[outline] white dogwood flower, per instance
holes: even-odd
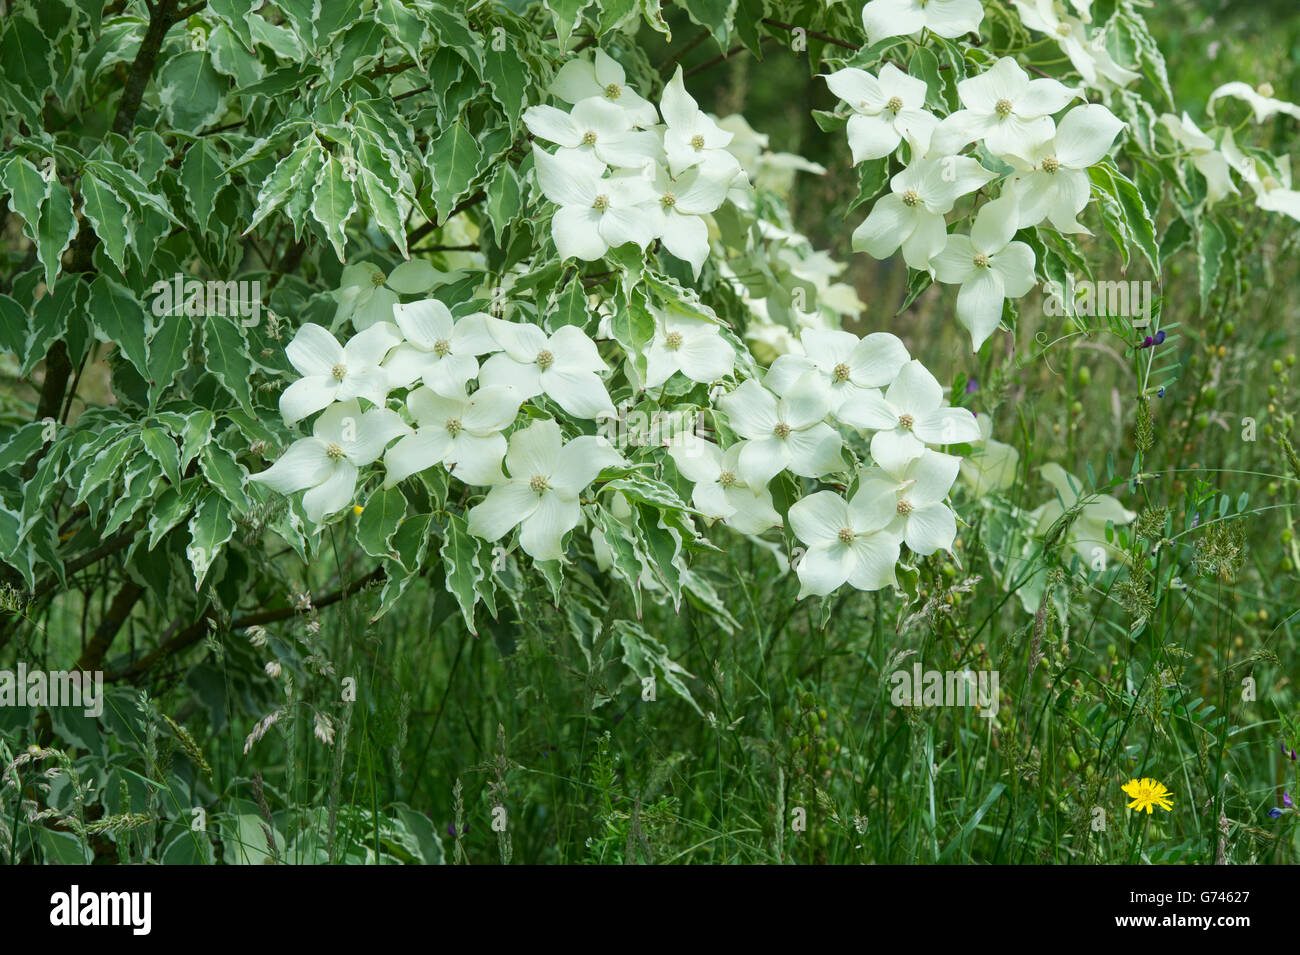
[[[406,295],[423,294],[449,278],[448,273],[442,273],[425,260],[414,259],[398,265],[391,273],[386,273],[374,263],[361,262],[346,266],[342,271],[339,288],[333,293],[338,305],[332,327],[336,328],[350,319],[356,331],[363,331],[378,322],[392,321],[392,307],[399,302],[399,293]]]
[[[480,386],[504,385],[516,389],[525,400],[544,393],[568,413],[581,418],[594,419],[605,413],[614,414],[614,408],[600,374],[608,370],[593,341],[578,326],[564,325],[549,336],[540,326],[527,323],[517,323],[489,317],[487,321],[489,331],[503,351],[485,361],[479,371]]]
[[[959,99],[965,108],[952,113],[939,124],[931,139],[930,151],[941,156],[954,154],[971,141],[982,140],[989,152],[1000,157],[1016,150],[1049,139],[1055,128],[1051,117],[1082,93],[1050,78],[1031,79],[1013,57],[1002,57],[983,73],[961,81],[957,85]]]
[[[650,181],[656,200],[643,205],[643,213],[650,223],[654,236],[661,239],[664,247],[673,255],[689,263],[697,277],[710,251],[708,226],[702,216],[718,209],[726,199],[732,178],[718,174],[716,169],[697,167],[688,169],[675,179],[669,177],[666,168],[656,163]]]
[[[564,444],[558,423],[550,419],[541,419],[511,434],[504,462],[510,478],[491,489],[485,499],[468,511],[468,530],[474,535],[489,541],[498,540],[517,525],[521,525],[520,545],[535,561],[557,560],[563,557],[562,539],[581,519],[579,496],[604,468],[627,466],[625,462],[604,437],[582,436]]]
[[[693,483],[692,503],[707,519],[724,521],[729,527],[742,534],[758,534],[782,523],[780,515],[774,509],[770,491],[765,486],[751,487],[740,477],[739,458],[746,442],[739,442],[724,451],[712,442],[688,434],[677,440],[669,447],[669,453],[682,476]]]
[[[873,392],[866,392],[858,402],[842,407],[839,418],[852,427],[876,431],[871,440],[871,458],[885,466],[898,467],[903,461],[919,456],[927,445],[940,446],[978,440],[980,433],[973,414],[968,409],[943,406],[943,388],[930,372],[915,358],[905,365],[883,395]]]
[[[383,364],[392,388],[407,387],[418,379],[438,394],[452,396],[463,393],[467,382],[478,374],[477,356],[500,349],[487,329],[485,313],[475,313],[455,320],[445,305],[434,298],[417,302],[393,306],[393,317],[405,340],[389,353]]]
[[[900,553],[900,536],[888,528],[896,514],[894,500],[886,495],[868,493],[861,490],[849,501],[830,491],[823,490],[802,498],[789,508],[789,519],[794,535],[808,547],[795,567],[801,585],[799,596],[828,594],[847,582],[858,590],[872,591],[896,585],[895,569]]]
[[[1024,296],[1035,284],[1035,254],[1027,244],[1013,240],[1019,221],[1019,212],[1014,197],[1002,197],[983,206],[976,217],[969,236],[949,235],[945,249],[932,262],[935,279],[942,283],[959,285],[956,311],[958,319],[970,333],[973,350],[977,351],[1001,321],[1004,299]]]
[[[830,414],[838,419],[841,407],[859,401],[867,391],[875,392],[891,383],[910,357],[902,341],[890,333],[876,332],[860,338],[852,333],[837,329],[810,329],[802,330],[800,338],[804,351],[803,355],[790,354],[779,356],[772,364],[765,379],[766,387],[782,395],[797,381],[810,371],[816,371],[829,386],[831,398]]]
[[[918,35],[924,28],[943,38],[952,39],[977,30],[983,18],[983,7],[980,0],[871,0],[863,7],[862,17],[869,45],[888,37]]]
[[[762,487],[783,468],[805,477],[818,477],[843,467],[840,435],[824,420],[830,411],[830,388],[815,374],[807,374],[779,398],[754,379],[748,379],[717,402],[728,416],[731,427],[748,440],[738,456],[738,475],[750,487]]]
[[[981,497],[991,492],[1008,489],[1015,482],[1019,465],[1019,453],[1015,447],[995,440],[991,437],[992,429],[992,418],[986,414],[976,418],[983,439],[972,451],[961,458],[960,475],[976,497]]]
[[[1025,155],[1013,154],[1009,158],[1019,171],[1007,184],[1006,193],[1017,201],[1020,212],[1018,227],[1023,228],[1037,224],[1045,219],[1062,233],[1085,233],[1089,231],[1075,219],[1086,205],[1091,194],[1091,183],[1086,170],[1105,156],[1118,134],[1126,125],[1101,104],[1074,107],[1062,120],[1054,137],[1027,150]]]
[[[1280,112],[1300,120],[1300,105],[1274,98],[1274,90],[1271,84],[1264,83],[1257,89],[1238,81],[1221,85],[1212,92],[1208,100],[1207,109],[1209,115],[1214,118],[1216,101],[1224,97],[1230,97],[1240,99],[1248,103],[1252,110],[1255,122],[1260,124]]]
[[[1077,478],[1055,463],[1048,463],[1039,469],[1040,475],[1051,484],[1059,496],[1036,509],[1031,515],[1035,522],[1036,534],[1043,534],[1068,511],[1078,507],[1078,512],[1071,523],[1066,540],[1084,561],[1085,565],[1101,571],[1109,559],[1124,559],[1124,552],[1106,539],[1106,523],[1110,522],[1117,527],[1133,522],[1137,514],[1126,509],[1119,500],[1110,495],[1089,495],[1086,500],[1081,493],[1083,485]]]
[[[885,497],[894,504],[895,515],[890,529],[900,536],[911,550],[919,555],[927,556],[939,550],[950,551],[957,532],[956,517],[945,501],[958,475],[961,461],[959,457],[925,449],[920,456],[889,467],[880,464],[864,473],[858,493]]]
[[[388,450],[384,459],[386,472],[385,487],[391,487],[412,474],[440,464],[445,465],[454,477],[469,485],[492,485],[502,480],[501,461],[507,449],[507,442],[501,432],[513,422],[523,399],[518,391],[504,386],[480,388],[472,395],[441,395],[426,387],[417,388],[408,396],[407,406],[419,426]]]
[[[596,49],[593,60],[585,58],[572,59],[562,66],[551,85],[550,92],[558,98],[571,104],[576,104],[591,97],[602,97],[630,114],[635,125],[642,128],[652,126],[657,122],[658,116],[655,107],[627,85],[625,71],[620,64],[601,50]]]
[[[1056,41],[1088,87],[1106,91],[1113,87],[1121,88],[1138,79],[1140,74],[1117,63],[1108,51],[1103,33],[1098,32],[1090,40],[1085,20],[1091,20],[1088,10],[1076,3],[1082,17],[1070,16],[1052,0],[1012,0],[1025,26],[1030,29],[1047,34]]]
[[[925,107],[927,85],[924,80],[907,75],[892,64],[887,64],[880,70],[878,78],[860,69],[845,68],[824,77],[831,91],[854,110],[847,123],[847,135],[854,164],[891,155],[905,136],[915,142],[917,150],[923,154],[929,149],[931,135],[939,122]]]
[[[1223,153],[1216,149],[1214,140],[1200,129],[1185,111],[1180,118],[1173,114],[1165,114],[1160,117],[1159,123],[1165,127],[1173,139],[1190,153],[1192,164],[1205,177],[1207,186],[1207,205],[1213,205],[1228,195],[1239,193],[1232,179],[1228,161]]]
[[[725,148],[731,142],[733,134],[724,130],[699,109],[693,97],[685,90],[682,70],[679,65],[673,78],[665,87],[661,99],[660,110],[666,125],[663,135],[663,147],[671,175],[676,177],[689,168],[700,166],[717,176],[729,181],[740,171],[739,161]]]
[[[952,156],[937,158],[914,158],[910,164],[891,179],[891,193],[877,200],[867,218],[853,233],[852,246],[855,251],[864,251],[878,259],[887,258],[901,247],[905,262],[913,269],[927,270],[930,262],[945,246],[947,235],[945,217],[958,198],[980,188],[996,177],[972,158]]]
[[[557,144],[562,150],[591,155],[611,167],[636,168],[660,153],[659,137],[652,131],[634,129],[634,115],[601,97],[592,97],[581,101],[568,113],[551,106],[532,106],[524,111],[523,120],[535,137]]]
[[[297,439],[272,466],[250,478],[284,495],[307,489],[302,505],[312,523],[320,523],[323,518],[344,508],[352,501],[360,468],[377,460],[392,439],[412,431],[396,413],[386,408],[372,408],[362,413],[356,400],[334,403],[314,423],[312,436]]]
[[[538,182],[545,196],[560,206],[552,219],[552,235],[561,258],[573,257],[588,261],[599,259],[611,248],[630,242],[642,249],[654,238],[654,224],[644,206],[657,199],[650,182],[641,176],[603,178],[605,165],[593,155],[576,150],[560,150],[553,156],[534,145],[533,152]]]
[[[278,401],[283,421],[290,425],[334,402],[362,398],[381,406],[390,391],[389,379],[381,364],[388,352],[403,341],[399,328],[390,322],[381,322],[355,334],[344,347],[325,329],[312,323],[302,325],[286,348],[286,356],[295,369],[304,376],[285,389]]]
[[[718,324],[671,307],[664,310],[655,309],[657,319],[655,335],[645,352],[647,367],[645,387],[658,388],[678,371],[693,382],[712,383],[731,374],[735,360],[735,353],[731,345],[722,337]]]

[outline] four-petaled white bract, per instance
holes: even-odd
[[[747,380],[729,394],[719,399],[718,404],[727,413],[730,425],[737,433],[748,439],[738,458],[738,476],[750,487],[762,487],[782,469],[806,477],[817,477],[843,468],[841,435],[825,422],[831,406],[830,387],[815,373],[809,373],[791,386],[784,396],[778,397],[754,379]]]
[[[426,387],[417,388],[408,396],[407,405],[418,427],[388,450],[384,458],[386,489],[417,472],[442,464],[457,478],[469,485],[492,485],[502,481],[501,462],[508,446],[502,433],[514,420],[524,398],[519,391],[505,386],[489,386],[478,390],[473,395],[443,396]]]
[[[916,554],[926,556],[941,550],[950,551],[956,536],[956,516],[944,502],[958,475],[961,461],[959,457],[927,449],[920,456],[901,463],[896,460],[865,472],[860,483],[859,494],[880,495],[894,500],[895,516],[890,526]]]
[[[789,508],[789,521],[795,536],[808,547],[795,567],[801,584],[799,596],[828,594],[846,582],[857,589],[871,591],[896,585],[895,567],[900,555],[900,537],[890,526],[896,513],[896,505],[889,495],[860,491],[849,501],[830,491],[820,491],[803,498]]]
[[[488,317],[488,328],[502,351],[485,361],[479,372],[480,386],[504,385],[516,389],[525,400],[544,393],[568,413],[580,418],[595,419],[604,414],[614,414],[614,407],[600,375],[608,369],[593,341],[578,327],[566,324],[549,335],[537,325],[513,322]]]
[[[857,68],[845,68],[824,77],[833,93],[849,105],[853,112],[847,122],[847,134],[854,164],[891,155],[905,138],[914,141],[922,154],[928,150],[932,134],[939,122],[925,107],[927,85],[924,80],[907,75],[890,63],[881,68],[878,78]]]
[[[412,431],[395,412],[385,408],[372,408],[363,413],[356,400],[335,403],[316,419],[312,436],[296,440],[270,468],[249,478],[283,494],[288,494],[306,489],[302,504],[309,519],[316,523],[351,504],[360,468],[376,461],[393,438]]]
[[[673,442],[668,451],[679,472],[694,484],[692,503],[707,518],[722,521],[741,534],[758,534],[783,522],[774,508],[770,491],[762,486],[752,487],[739,476],[739,458],[746,442],[738,442],[724,451],[711,442],[689,434]]]
[[[405,340],[390,351],[382,366],[387,373],[391,388],[407,387],[418,379],[438,394],[453,396],[463,392],[467,383],[478,374],[478,356],[498,350],[499,346],[487,330],[485,315],[478,312],[455,321],[445,305],[435,298],[393,307],[394,319]]]
[[[517,525],[521,525],[519,544],[527,554],[539,561],[557,560],[563,557],[562,538],[579,523],[581,493],[603,469],[624,466],[625,462],[605,438],[594,436],[580,436],[564,444],[558,424],[550,418],[536,421],[511,435],[504,462],[510,478],[490,489],[484,501],[471,508],[468,514],[468,526],[471,533],[490,541],[498,540]]]
[[[303,377],[291,384],[281,395],[279,407],[286,424],[292,424],[334,402],[363,398],[374,404],[382,404],[390,389],[389,378],[381,363],[390,350],[402,342],[402,333],[391,321],[376,324],[357,334],[344,347],[325,329],[312,323],[302,325],[286,348],[286,354],[291,364]]]
[[[980,432],[973,414],[965,408],[943,407],[943,391],[937,380],[917,360],[911,360],[883,394],[868,391],[858,403],[842,407],[839,418],[851,426],[875,431],[871,441],[871,455],[876,462],[886,467],[901,467],[904,462],[920,455],[927,445],[942,446],[979,440]]]
[[[871,0],[863,7],[862,18],[869,45],[887,37],[919,35],[925,28],[938,36],[950,39],[978,30],[984,14],[982,0]]]

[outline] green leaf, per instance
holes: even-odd
[[[183,132],[197,132],[216,121],[224,109],[224,98],[229,89],[229,81],[214,68],[207,52],[190,50],[172,57],[164,63],[158,74],[158,98],[169,125]]]
[[[324,228],[327,237],[333,247],[340,262],[345,262],[346,228],[347,222],[357,208],[352,182],[347,177],[341,164],[333,155],[329,155],[317,178],[311,210],[313,216]]]
[[[477,561],[478,541],[468,531],[465,519],[452,513],[448,519],[443,544],[440,551],[444,565],[446,590],[455,597],[470,632],[477,636],[473,610],[477,598],[476,585],[484,574]]]
[[[230,394],[234,396],[242,408],[249,413],[253,413],[251,383],[252,365],[242,331],[234,321],[221,316],[207,316],[203,326],[203,342],[207,360],[206,368],[216,375]]]
[[[1221,273],[1223,256],[1227,246],[1227,240],[1225,234],[1214,219],[1203,217],[1199,221],[1198,248],[1198,270],[1201,313],[1205,313],[1208,308],[1209,298],[1216,286]]]
[[[98,339],[104,342],[113,343],[145,380],[149,379],[145,331],[146,314],[138,296],[101,274],[91,283],[88,308],[92,326]]]
[[[195,220],[203,229],[207,229],[217,195],[227,179],[220,156],[207,139],[198,139],[187,151],[180,167],[180,181],[185,191],[185,201]]]
[[[200,588],[211,566],[227,542],[233,537],[235,525],[230,515],[230,503],[217,493],[208,493],[201,501],[188,525],[191,540],[186,549],[186,555],[192,567],[196,591]]]
[[[71,192],[56,179],[48,183],[48,193],[42,205],[37,230],[37,246],[38,256],[45,270],[45,280],[48,287],[53,288],[60,269],[61,256],[71,243],[78,230]]]
[[[465,194],[472,181],[481,153],[473,135],[459,120],[446,127],[430,151],[430,170],[434,178],[436,207],[440,221],[445,221],[458,200]]]
[[[161,467],[164,475],[173,487],[179,487],[181,482],[179,455],[179,450],[175,441],[170,435],[158,428],[145,427],[141,432],[142,441],[146,451]]]
[[[83,200],[83,212],[91,222],[107,253],[119,270],[126,272],[126,249],[133,239],[133,217],[127,204],[106,184],[89,172],[80,180]]]
[[[386,490],[381,488],[374,492],[364,506],[357,527],[357,539],[365,552],[374,557],[388,557],[393,550],[391,540],[408,512],[406,499],[400,488],[394,487]]]

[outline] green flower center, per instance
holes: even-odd
[[[886,105],[886,108],[890,111],[896,114],[903,108],[904,104],[900,97],[895,96],[890,99]]]
[[[674,194],[670,192],[665,192],[660,199],[661,205],[664,209],[672,208],[675,204],[676,198]]]
[[[438,357],[443,357],[450,353],[451,350],[449,341],[445,339],[441,339],[436,341],[433,347],[433,351]]]
[[[544,349],[537,354],[535,361],[537,365],[544,371],[548,369],[554,362],[554,354],[548,350]]]
[[[995,105],[995,111],[999,117],[1005,118],[1009,116],[1013,109],[1013,105],[1010,100],[1003,98],[997,101]]]
[[[375,270],[377,271],[371,273],[371,277],[372,285],[377,286],[375,287],[381,286],[386,282],[387,276],[381,271]]]
[[[904,413],[899,416],[899,426],[906,430],[911,430],[915,423],[912,414]]]
[[[724,470],[720,474],[718,480],[719,485],[724,488],[729,488],[736,484],[737,480],[735,474],[731,471]]]
[[[978,268],[986,268],[989,266],[990,260],[988,255],[983,253],[977,253],[974,257],[974,265]]]
[[[690,145],[696,150],[702,150],[705,145],[705,140],[703,136],[699,134],[695,134],[690,141]]]
[[[604,194],[601,194],[596,196],[593,202],[592,207],[598,211],[603,212],[609,207],[610,203],[608,196]]]
[[[853,528],[845,527],[838,531],[837,537],[840,543],[847,545],[852,544],[856,536]]]
[[[784,422],[778,422],[773,429],[773,434],[777,437],[783,439],[788,438],[792,430],[790,426]]]
[[[581,141],[583,146],[594,146],[597,140],[596,132],[588,130],[584,133]]]
[[[913,509],[913,505],[905,499],[900,499],[896,506],[896,512],[900,515],[905,516],[911,513]]]
[[[331,370],[331,377],[338,381],[342,381],[347,373],[346,366],[341,363],[334,365]]]
[[[455,418],[448,418],[445,423],[445,429],[452,438],[456,437],[463,428],[461,421]]]
[[[328,459],[336,461],[342,458],[344,453],[342,448],[337,444],[333,443],[329,443],[326,448],[326,454]]]
[[[544,476],[539,474],[533,476],[529,482],[530,489],[535,493],[540,494],[550,489],[549,480]]]
[[[670,350],[677,351],[683,343],[683,338],[680,332],[674,331],[666,333],[665,340],[665,346]]]
[[[912,189],[908,189],[903,193],[902,198],[903,203],[909,207],[914,207],[918,205],[920,201],[920,197],[916,191]]]
[[[1062,23],[1057,27],[1056,31],[1058,35],[1064,37],[1069,36],[1072,32],[1072,28],[1070,24],[1066,23]]]
[[[604,94],[607,99],[614,100],[618,99],[622,94],[622,89],[619,84],[611,83],[606,86],[604,90]]]
[[[832,374],[832,378],[834,382],[839,383],[849,380],[851,373],[850,366],[846,363],[842,362],[835,365]]]
[[[1054,174],[1060,169],[1060,162],[1058,158],[1054,156],[1048,156],[1043,159],[1041,163],[1041,167],[1043,171],[1049,174]]]

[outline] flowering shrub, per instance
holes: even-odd
[[[0,48],[27,66],[0,79],[0,192],[9,210],[0,340],[16,382],[0,435],[0,573],[7,597],[0,650],[79,585],[102,595],[76,664],[120,684],[148,681],[237,632],[255,678],[334,681],[339,675],[317,645],[320,609],[366,591],[364,627],[397,613],[410,587],[430,585],[464,634],[497,629],[503,610],[523,619],[543,593],[564,617],[593,673],[593,707],[657,679],[714,725],[676,644],[644,624],[645,604],[731,638],[765,614],[719,594],[728,580],[759,596],[750,554],[773,554],[821,631],[838,599],[872,591],[875,607],[937,619],[970,592],[1006,597],[1040,649],[1049,614],[1068,621],[1080,588],[1140,587],[1151,547],[1177,536],[1137,501],[1153,440],[1151,408],[1179,379],[1167,358],[1186,335],[1164,310],[1162,277],[1177,265],[1202,312],[1241,288],[1236,245],[1252,203],[1286,236],[1300,215],[1287,156],[1274,153],[1262,127],[1300,119],[1300,107],[1238,80],[1215,88],[1197,125],[1136,0],[886,0],[854,4],[630,0],[458,4],[385,0],[362,4],[133,2],[20,4],[0,29]],[[972,376],[954,376],[953,356],[1006,382],[1014,354],[1045,356],[1054,342],[1023,333],[1040,304],[1064,336],[1089,336],[1136,379],[1137,437],[1127,465],[1045,461],[1030,473],[1028,428],[1002,430]],[[797,229],[796,184],[826,176],[828,167],[772,145],[761,118],[702,110],[716,92],[702,71],[740,54],[761,58],[777,44],[816,79],[817,157],[843,152],[853,185],[833,256]],[[959,326],[957,350],[883,327],[927,295]],[[1096,291],[1131,273],[1161,294],[1098,313]],[[315,739],[332,746],[342,717],[318,697],[308,702]],[[315,628],[300,648],[268,641],[266,625],[300,618]],[[856,269],[891,268],[906,286],[844,281],[850,254]],[[963,534],[980,543],[979,572],[955,583]],[[264,702],[246,752],[293,708]],[[113,642],[136,614],[159,622],[128,651]],[[1240,567],[1240,549],[1225,537],[1208,558],[1217,569]],[[616,677],[596,666],[602,641],[615,640]],[[671,24],[705,32],[688,49],[674,48]],[[324,602],[305,583],[318,572],[332,580]],[[721,55],[688,67],[698,43]],[[1135,590],[1138,630],[1152,610]]]

